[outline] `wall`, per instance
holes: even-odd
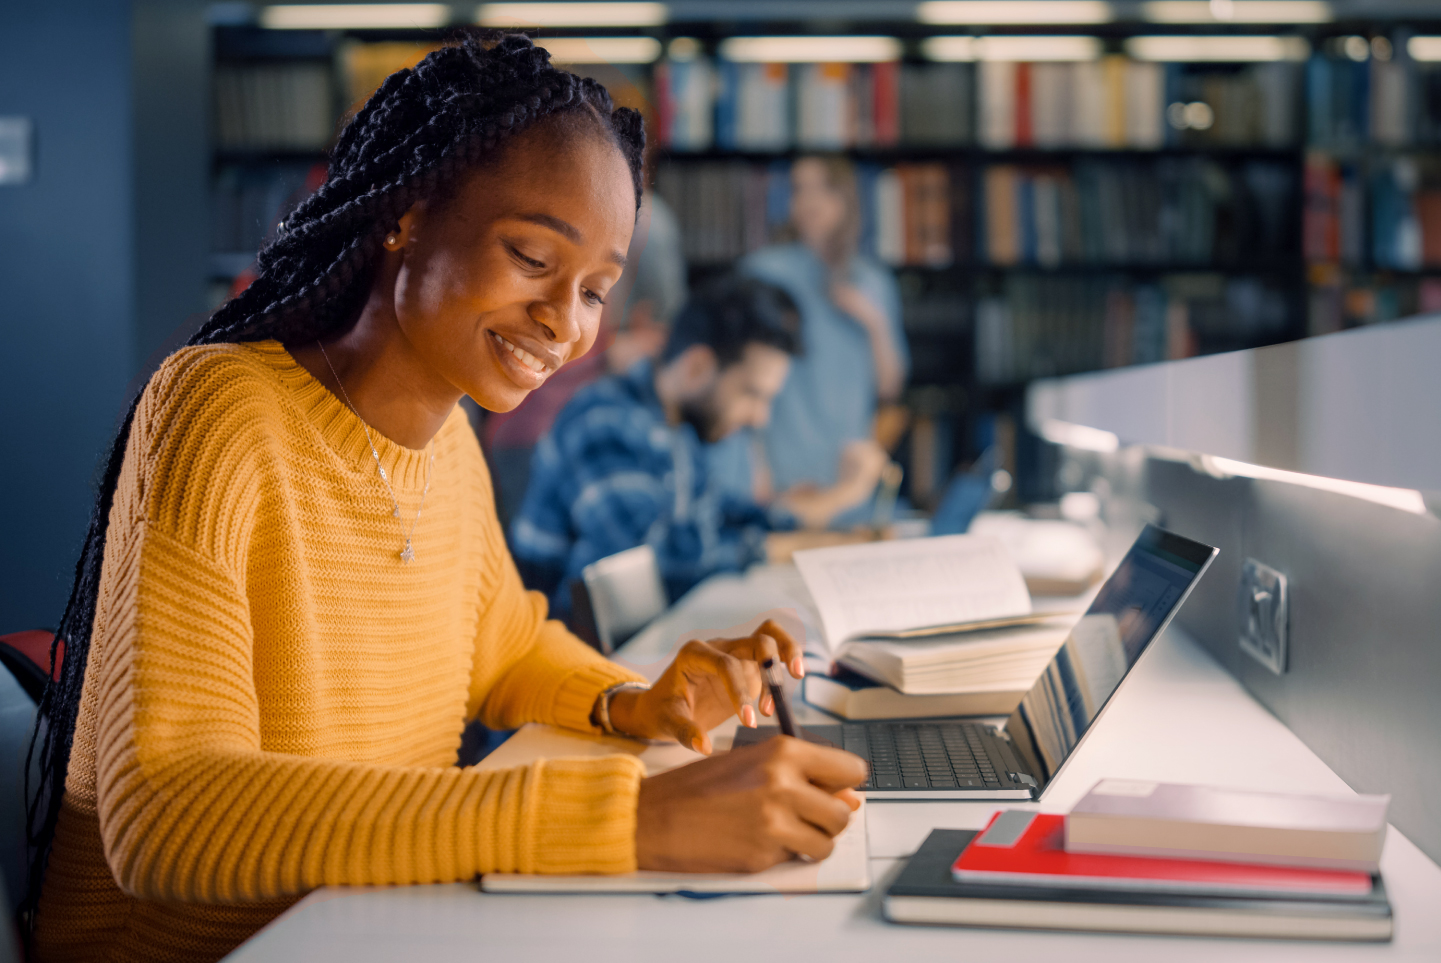
[[[0,449],[0,522],[5,550],[0,552],[0,631],[54,624],[61,614],[92,499],[95,476],[139,366],[187,315],[203,308],[207,212],[204,105],[208,89],[202,4],[178,0],[51,0],[0,4],[0,114],[32,117],[36,132],[36,174],[28,185],[0,186]]]
[[[1029,415],[1033,424],[1046,417],[1106,429],[1122,440],[1223,456],[1275,468],[1394,487],[1441,490],[1441,380],[1435,376],[1437,359],[1441,359],[1441,317],[1364,328],[1272,347],[1035,383],[1029,391]]]

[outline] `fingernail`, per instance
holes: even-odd
[[[805,674],[805,665],[802,657],[796,657],[791,664],[791,670],[796,678],[803,678]]]
[[[745,726],[753,728],[757,726],[755,712],[753,707],[749,705],[745,705],[742,709],[742,721]]]

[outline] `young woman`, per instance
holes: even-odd
[[[806,354],[796,361],[786,385],[774,404],[771,422],[764,434],[764,453],[774,491],[800,493],[797,486],[834,486],[853,501],[870,496],[886,457],[871,440],[877,404],[898,401],[909,365],[894,278],[884,267],[856,251],[861,223],[854,169],[842,158],[805,157],[796,161],[791,170],[790,229],[794,242],[765,248],[744,258],[741,270],[784,288],[800,306]]]
[[[466,720],[507,728],[531,720],[684,742],[709,753],[708,730],[736,711],[753,725],[759,659],[778,657],[800,675],[799,647],[773,624],[749,638],[689,644],[651,690],[546,619],[543,600],[523,591],[497,524],[487,471],[457,400],[464,392],[489,409],[506,411],[594,340],[602,303],[620,274],[636,213],[643,139],[637,114],[615,109],[600,86],[548,66],[548,56],[520,37],[467,39],[388,79],[340,136],[325,185],[288,219],[279,238],[259,256],[260,275],[161,367],[132,407],[110,459],[59,636],[66,643],[61,680],[44,697],[43,783],[34,807],[33,934],[36,959],[197,960],[218,958],[308,890],[320,886],[456,881],[487,871],[616,873],[636,868],[753,870],[797,854],[824,857],[854,807],[864,764],[846,753],[783,739],[647,779],[633,756],[540,762],[514,771],[478,772],[453,765]]]

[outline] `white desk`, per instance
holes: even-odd
[[[935,827],[979,828],[996,807],[993,803],[873,803],[866,808],[876,886],[865,896],[736,897],[702,901],[648,896],[486,896],[466,884],[370,890],[324,890],[313,894],[230,956],[233,961],[511,960],[542,961],[737,961],[782,959],[917,963],[928,960],[1165,961],[1169,963],[1360,960],[1441,961],[1441,870],[1393,827],[1381,861],[1396,918],[1396,938],[1388,945],[1348,945],[901,927],[881,921],[878,896],[905,856]],[[1159,639],[1133,672],[1077,755],[1049,788],[1040,809],[1063,813],[1101,777],[1133,777],[1273,790],[1346,792],[1346,784],[1189,638],[1173,629]],[[785,603],[793,584],[771,572],[744,580],[724,577],[701,586],[623,651],[634,662],[653,668],[691,629],[704,637],[747,623],[747,614]],[[678,747],[642,752],[648,762],[675,761]],[[500,765],[518,746],[499,750],[487,763]],[[513,739],[548,739],[546,732],[522,732]]]

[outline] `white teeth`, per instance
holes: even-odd
[[[523,364],[537,374],[545,373],[548,366],[529,353],[508,341],[493,331],[492,334],[500,344],[506,348]]]

